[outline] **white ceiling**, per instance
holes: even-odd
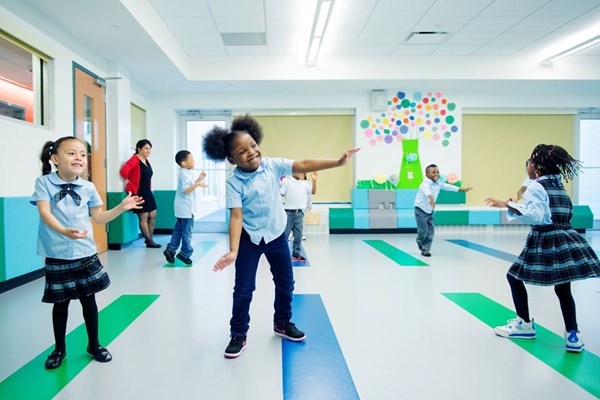
[[[336,0],[317,64],[311,67],[303,64],[317,0],[19,0],[30,6],[32,13],[40,13],[48,23],[58,26],[92,52],[127,69],[132,79],[150,91],[208,90],[250,90],[258,81],[262,90],[298,90],[309,87],[328,88],[345,87],[350,80],[355,88],[372,88],[391,83],[401,78],[393,73],[409,62],[425,71],[432,64],[440,79],[468,79],[470,76],[452,75],[462,65],[476,66],[483,60],[517,64],[549,52],[549,46],[565,43],[584,30],[600,35],[600,0]],[[405,42],[410,33],[420,31],[442,31],[448,33],[439,44],[413,44]],[[225,45],[222,34],[235,34],[242,39],[252,39],[258,33],[265,33],[265,45]],[[571,57],[600,67],[600,44]],[[420,76],[418,70],[403,75],[434,80],[436,72]],[[567,80],[591,79],[589,74],[574,75],[570,70]],[[11,0],[0,0],[1,4],[11,10]],[[482,79],[494,79],[485,75],[484,62]],[[455,64],[446,66],[444,60]],[[522,79],[536,79],[525,75]]]

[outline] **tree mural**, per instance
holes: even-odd
[[[360,126],[370,145],[392,145],[401,142],[403,154],[397,181],[396,188],[418,188],[423,179],[423,173],[419,153],[419,140],[432,140],[438,142],[445,147],[449,146],[452,136],[458,133],[458,127],[455,123],[456,119],[453,113],[456,109],[455,103],[449,101],[439,92],[434,93],[428,92],[424,97],[421,92],[413,93],[412,98],[408,97],[405,92],[397,92],[396,96],[388,101],[389,109],[375,117],[370,117],[361,121]]]

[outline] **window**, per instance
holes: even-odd
[[[579,149],[579,158],[582,163],[582,169],[579,178],[579,204],[589,205],[594,215],[595,220],[600,219],[600,197],[598,190],[600,186],[600,115],[588,115],[582,114],[580,118]]]
[[[47,105],[47,64],[50,58],[0,29],[0,115],[6,117],[20,120],[41,125],[45,124]]]

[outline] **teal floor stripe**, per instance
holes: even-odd
[[[217,244],[217,241],[200,241],[192,244],[192,246],[194,249],[194,253],[192,254],[192,258],[193,264],[189,265],[185,264],[180,260],[175,257],[175,264],[166,263],[162,266],[165,268],[190,268],[209,251]]]
[[[399,265],[404,266],[428,266],[428,264],[412,256],[389,244],[382,240],[364,240],[365,243],[377,250],[384,255]]]
[[[44,365],[47,356],[54,350],[54,345],[51,346],[0,383],[0,399],[51,399],[82,371],[93,360],[86,352],[88,340],[85,325],[81,324],[67,335],[66,339],[67,349],[67,356],[60,367],[54,370],[45,370]],[[159,295],[123,295],[99,312],[99,335],[102,345],[107,346],[120,334],[157,299]],[[73,313],[78,305],[73,302]],[[51,329],[50,325],[47,329]]]
[[[600,398],[600,357],[586,350],[580,353],[565,352],[564,336],[553,333],[536,322],[536,328],[537,336],[535,340],[511,339],[497,338],[501,340],[510,340],[517,345],[544,363],[593,395]],[[515,312],[478,293],[441,293],[447,298],[467,311],[492,328],[499,325],[503,325],[507,319],[515,318]]]

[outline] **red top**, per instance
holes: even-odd
[[[138,194],[140,178],[140,164],[141,160],[135,153],[123,166],[120,171],[120,175],[125,179],[129,180],[125,188],[125,192],[130,192],[133,194]]]

